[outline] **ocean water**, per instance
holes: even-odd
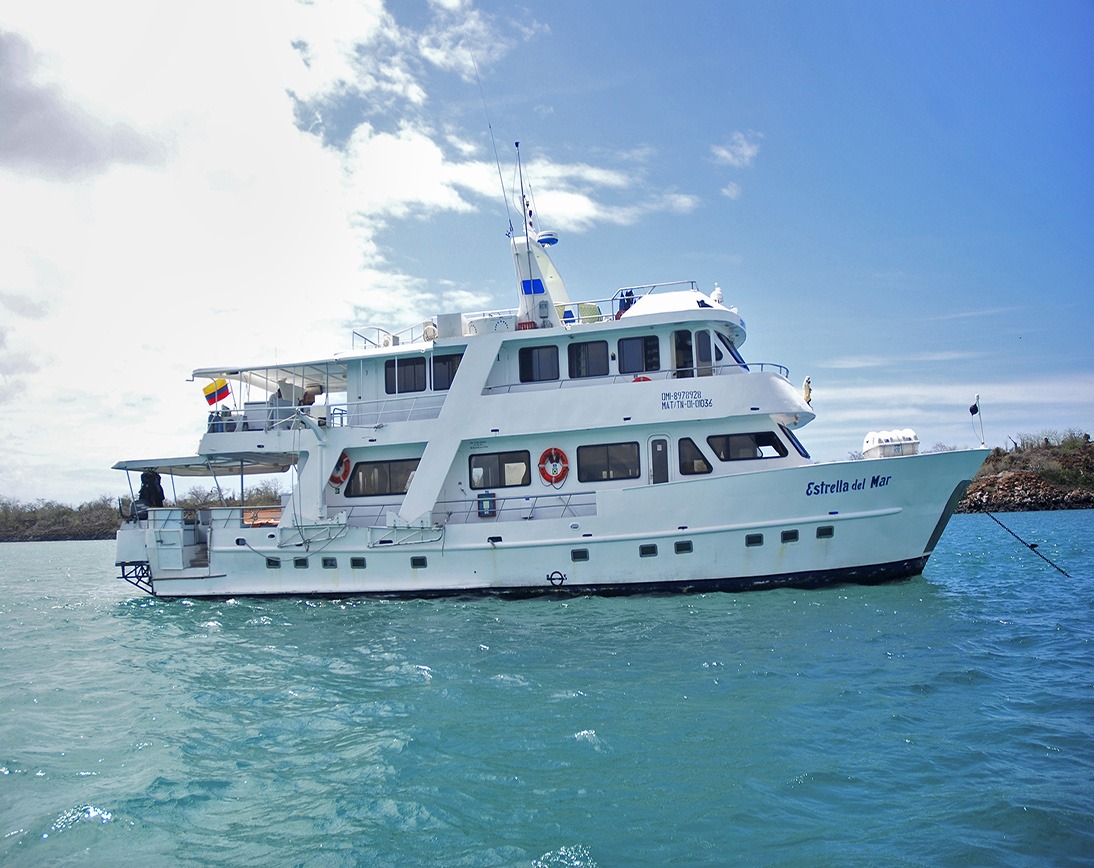
[[[923,577],[891,585],[686,596],[509,600],[238,599],[225,601],[157,601],[114,579],[112,542],[0,544],[0,863],[14,865],[501,865],[566,866],[771,864],[1002,865],[1091,864],[1094,841],[1094,511],[1002,515],[1004,521],[1072,575],[1066,579],[982,515],[956,516]]]

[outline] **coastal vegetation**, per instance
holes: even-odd
[[[996,448],[986,460],[960,506],[958,512],[999,512],[1062,509],[1094,508],[1094,447],[1087,433],[1072,429],[1061,432],[1047,431],[1008,439],[1007,448]],[[42,500],[27,504],[0,495],[0,542],[111,539],[131,505],[129,497],[115,498],[106,496],[75,506]],[[238,495],[211,488],[193,487],[179,498],[164,505],[188,509],[239,505]],[[280,504],[282,491],[277,480],[265,480],[245,490],[246,504],[258,506]],[[945,451],[954,448],[937,443],[930,451]]]
[[[126,514],[130,514],[131,497],[114,498],[105,494],[98,499],[74,506],[43,500],[27,504],[0,495],[0,542],[112,539]],[[168,500],[164,506],[188,509],[199,509],[215,506],[240,506],[238,494],[225,491],[222,496],[216,487],[206,488],[195,486],[176,500]],[[277,480],[266,480],[246,489],[244,495],[247,504],[256,506],[275,505],[281,503],[281,491]]]

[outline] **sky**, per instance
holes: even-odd
[[[816,460],[844,460],[872,429],[913,427],[924,445],[973,446],[980,441],[968,409],[977,393],[987,444],[1003,446],[1025,434],[1094,429],[1094,5],[1085,0],[924,2],[620,2],[525,4],[458,0],[267,0],[175,3],[6,0],[0,8],[0,395],[0,497],[77,503],[129,491],[116,460],[194,454],[208,410],[194,368],[323,358],[349,348],[351,331],[370,324],[400,328],[436,313],[516,306],[503,187],[513,190],[516,140],[543,227],[560,232],[552,255],[573,298],[606,298],[619,286],[692,279],[707,293],[717,284],[747,322],[746,360],[786,364],[795,383],[810,375],[817,419],[798,433]]]

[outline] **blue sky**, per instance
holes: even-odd
[[[185,381],[194,367],[323,356],[348,347],[351,327],[369,324],[404,325],[436,312],[515,305],[504,208],[486,119],[488,111],[507,186],[513,181],[513,142],[519,139],[543,226],[561,233],[554,257],[574,297],[604,297],[621,285],[694,278],[708,292],[716,281],[749,324],[745,358],[786,364],[795,383],[810,374],[818,419],[800,433],[816,459],[843,459],[871,428],[914,427],[925,444],[975,445],[967,407],[979,392],[988,445],[1041,430],[1094,429],[1094,300],[1094,6],[1087,2],[555,3],[540,7],[479,1],[194,3],[172,7],[133,2],[46,4],[13,0],[0,9],[0,381],[9,408],[0,421],[0,495],[74,502],[124,490],[124,477],[108,468],[118,458],[190,454],[199,440],[205,411],[199,384]]]

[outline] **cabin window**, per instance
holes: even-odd
[[[423,569],[427,568],[428,564],[426,556],[411,556],[411,569]]]
[[[402,495],[407,491],[420,458],[367,462],[358,462],[353,468],[344,493],[346,497],[360,497],[394,495]]]
[[[674,358],[674,378],[689,378],[695,375],[693,356],[693,348],[692,333],[687,330],[677,330],[672,333]]]
[[[508,452],[477,454],[471,455],[469,459],[469,477],[471,489],[483,489],[528,486],[531,482],[531,465],[529,452],[525,450]]]
[[[708,444],[720,461],[728,461],[785,457],[789,454],[786,447],[774,432],[757,432],[744,434],[711,435],[707,439]]]
[[[559,380],[558,346],[549,346],[525,347],[519,350],[518,358],[519,364],[519,377],[521,383]]]
[[[647,372],[660,370],[659,345],[657,336],[653,335],[621,339],[617,342],[618,358],[618,367],[620,374],[627,374]]]
[[[321,564],[323,569],[337,569],[337,558],[333,557],[322,557]]]
[[[385,362],[385,388],[387,394],[398,394],[424,391],[426,387],[426,361],[424,357],[415,357],[402,359],[390,359]]]
[[[681,438],[678,444],[680,473],[684,475],[691,475],[706,474],[712,472],[712,467],[700,450],[691,438]]]
[[[785,544],[799,541],[799,531],[795,529],[793,530],[785,530],[781,532],[781,542]]]
[[[267,557],[266,560],[266,565],[267,569],[280,569],[281,565],[280,559],[275,557]]]
[[[304,557],[294,558],[293,564],[295,569],[309,569],[309,562],[308,558]]]
[[[691,540],[683,540],[679,541],[676,541],[674,545],[674,550],[676,554],[683,554],[692,553],[693,549],[693,544]]]
[[[589,560],[589,549],[573,549],[571,552],[571,560],[574,562],[584,562]]]
[[[736,363],[742,369],[747,372],[748,368],[743,358],[728,336],[721,332],[716,332],[717,339],[733,358]]]
[[[697,376],[713,376],[712,346],[711,339],[709,330],[700,330],[695,333],[696,367]]]
[[[577,448],[578,480],[582,482],[590,482],[617,479],[629,479],[638,478],[640,474],[639,446],[637,442],[618,443],[581,446]]]
[[[639,546],[639,554],[641,558],[654,557],[658,556],[658,548],[656,544],[644,544]]]
[[[754,533],[745,535],[745,547],[758,547],[764,545],[764,537],[762,533]]]
[[[366,569],[366,560],[364,557],[354,556],[356,557],[351,557],[350,562],[351,569]]]
[[[463,355],[461,354],[447,354],[445,355],[434,355],[432,359],[432,387],[434,391],[449,390]]]
[[[806,459],[810,459],[810,455],[805,448],[800,442],[796,436],[789,428],[784,425],[780,425],[780,429],[801,456]]]
[[[579,378],[605,376],[609,374],[608,357],[608,341],[590,341],[570,344],[568,348],[569,378]]]
[[[834,537],[834,526],[819,526],[816,530],[816,537],[819,539],[830,539]]]

